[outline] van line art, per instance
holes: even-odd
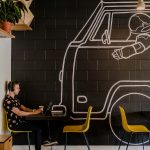
[[[116,134],[112,125],[112,112],[117,104],[127,97],[135,95],[145,99],[150,100],[150,93],[144,91],[150,91],[150,79],[144,79],[142,75],[139,77],[135,72],[139,69],[126,70],[125,68],[121,74],[122,69],[130,63],[141,60],[140,58],[146,57],[150,50],[150,2],[145,0],[146,8],[144,11],[137,11],[136,9],[137,1],[129,1],[113,2],[110,0],[100,1],[100,2],[95,9],[83,27],[76,36],[73,41],[70,42],[65,52],[62,64],[62,69],[60,70],[59,79],[61,86],[60,100],[59,104],[52,106],[52,110],[59,109],[63,109],[65,112],[64,116],[70,107],[70,117],[74,120],[81,120],[86,118],[88,105],[93,105],[93,110],[91,118],[93,120],[105,120],[109,117],[109,123],[111,131],[117,139],[121,140],[121,138]],[[91,93],[102,94],[96,99]],[[108,91],[100,92],[103,90],[103,86],[109,85],[106,89]],[[94,68],[88,68],[93,62],[95,64]],[[106,67],[100,65],[104,60]],[[143,144],[141,143],[130,143],[136,145]],[[140,69],[141,75],[145,70]],[[85,57],[81,62],[80,57]],[[95,63],[93,58],[93,57],[97,59]],[[87,72],[84,68],[84,64],[87,69]],[[116,70],[118,71],[118,75],[116,75]],[[134,77],[130,75],[135,73]],[[69,94],[70,98],[66,98]],[[121,69],[120,65],[124,66]],[[133,65],[133,68],[138,67]],[[123,90],[123,93],[119,92]],[[124,141],[122,142],[126,143],[128,142]]]

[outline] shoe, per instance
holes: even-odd
[[[57,145],[58,143],[59,142],[55,141],[52,142],[48,140],[47,140],[43,142],[43,146],[48,146]]]
[[[35,150],[41,150],[41,146],[40,148],[38,147],[39,148],[35,147]]]

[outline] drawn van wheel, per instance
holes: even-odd
[[[124,108],[127,113],[127,118],[129,124],[140,124],[144,125],[148,127],[148,122],[150,118],[144,119],[142,117],[144,116],[140,115],[141,107],[144,108],[144,103],[146,106],[146,102],[150,107],[150,96],[140,93],[134,92],[133,93],[129,93],[122,96],[117,99],[113,104],[109,112],[109,122],[111,130],[114,136],[118,139],[118,143],[122,140],[123,143],[126,144],[127,144],[129,139],[130,133],[125,132],[122,127],[121,123],[121,119],[119,110],[119,106],[125,107]],[[143,134],[133,134],[134,136],[133,135],[131,142],[128,144],[133,145],[141,145],[144,143],[145,145],[148,141],[149,143],[148,137],[148,133],[143,135],[145,136],[143,137],[142,138]],[[128,114],[133,114],[128,112],[132,111],[136,112],[135,115],[138,111],[139,112],[138,117],[137,116],[134,123],[133,119],[132,117],[134,117],[135,119],[135,116],[129,116]],[[137,104],[137,105],[135,105],[136,110],[134,110],[133,105],[130,103],[134,103],[133,102]],[[123,131],[125,134],[124,139],[122,139]],[[134,99],[137,98],[137,101]],[[138,105],[139,105],[140,108],[138,108]],[[143,119],[143,123],[142,120],[142,118]],[[140,121],[141,119],[141,123]],[[147,126],[146,124],[147,122]]]

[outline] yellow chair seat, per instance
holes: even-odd
[[[148,128],[146,126],[142,125],[130,125],[128,124],[125,112],[126,111],[122,108],[124,107],[119,106],[120,111],[121,115],[122,125],[125,131],[130,132],[148,132],[146,133],[150,132],[150,130],[148,130]]]
[[[13,130],[10,128],[9,128],[7,116],[7,113],[5,112],[6,119],[7,127],[8,131],[12,134],[13,132],[13,134],[18,133],[27,133],[27,136],[29,149],[30,150],[30,140],[29,133],[32,133],[32,131],[27,131],[17,130]]]
[[[87,115],[86,119],[84,123],[79,125],[68,125],[64,126],[63,131],[64,134],[65,132],[66,136],[66,140],[64,150],[66,150],[67,140],[67,134],[70,133],[82,133],[83,135],[88,148],[88,150],[90,150],[89,144],[85,134],[85,132],[87,132],[89,128],[90,124],[90,120],[92,109],[94,107],[90,106],[89,106]]]
[[[126,150],[127,150],[129,145],[132,138],[132,134],[135,133],[148,133],[149,135],[150,131],[146,126],[142,125],[130,125],[128,124],[125,111],[123,107],[119,106],[121,116],[122,126],[125,131],[131,133],[130,136],[130,138],[127,145]],[[120,150],[121,145],[122,141],[122,138],[118,149],[119,150]],[[144,150],[144,141],[143,143],[143,150]]]
[[[63,132],[85,132],[86,131],[83,125],[73,125],[71,126],[70,124],[69,126],[65,126],[63,130]]]
[[[145,126],[141,125],[128,125],[129,130],[131,130],[131,132],[150,132]]]
[[[9,129],[10,132],[15,133],[31,133],[33,131],[21,131],[13,130]]]
[[[76,125],[68,125],[63,128],[63,132],[65,133],[70,132],[74,133],[72,132],[77,132],[82,133],[88,131],[90,123],[90,119],[91,113],[93,107],[91,106],[89,106],[87,115],[86,120],[84,124]]]

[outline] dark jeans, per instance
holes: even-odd
[[[42,132],[48,133],[46,132],[49,132],[45,130],[49,130],[47,128],[42,125],[42,127],[39,123],[35,122],[22,122],[24,123],[20,123],[19,126],[15,127],[14,130],[18,130],[19,132],[19,130],[24,131],[32,131],[34,133],[35,145],[35,150],[41,150],[42,138]],[[46,131],[43,131],[44,130]]]

